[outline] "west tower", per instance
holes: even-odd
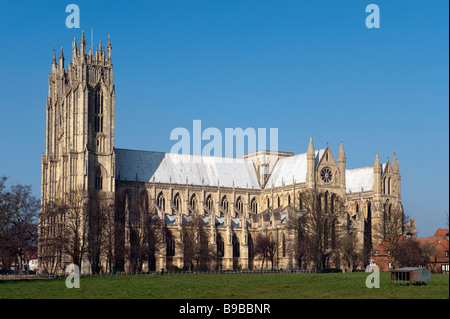
[[[49,75],[49,88],[46,106],[46,153],[42,158],[42,182],[41,197],[43,203],[63,198],[70,190],[99,190],[110,193],[114,192],[114,123],[115,91],[113,81],[113,68],[111,60],[111,45],[109,37],[106,48],[100,43],[93,54],[92,47],[87,53],[84,32],[78,48],[75,38],[72,47],[72,60],[65,69],[63,48],[57,61],[54,51],[52,63],[52,71]]]
[[[69,227],[75,234],[73,238],[85,234],[84,226],[75,228],[71,226],[82,224],[87,220],[90,229],[95,226],[94,217],[85,214],[87,200],[91,194],[102,194],[102,198],[114,199],[115,182],[114,125],[115,93],[113,81],[113,68],[111,60],[111,45],[109,37],[106,49],[100,42],[93,54],[91,47],[87,53],[84,31],[79,46],[74,38],[72,46],[72,60],[65,68],[65,59],[62,47],[57,61],[55,52],[53,53],[52,66],[48,84],[49,89],[46,104],[46,148],[42,158],[41,210],[39,217],[38,257],[41,271],[50,272],[56,269],[61,269],[75,257],[69,258],[62,246],[51,244],[63,238],[68,239],[62,232],[68,222],[73,223]],[[73,218],[79,219],[72,213],[79,206],[83,212],[80,223],[76,224]],[[80,255],[82,271],[86,271],[90,262]],[[94,237],[89,230],[88,241],[96,242]],[[81,244],[77,241],[77,250],[83,251]],[[64,205],[71,205],[70,213]],[[99,257],[92,252],[93,257]],[[73,203],[78,198],[77,204]]]

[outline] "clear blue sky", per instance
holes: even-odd
[[[316,148],[324,148],[328,142],[336,157],[340,140],[344,141],[348,169],[373,165],[377,149],[383,162],[397,152],[402,178],[402,197],[407,213],[418,222],[419,236],[432,235],[436,228],[447,227],[446,218],[449,208],[449,37],[448,0],[420,1],[353,0],[339,1],[235,0],[161,1],[0,1],[0,175],[9,175],[10,182],[32,185],[35,195],[40,197],[41,154],[45,151],[45,108],[53,49],[63,46],[67,62],[71,57],[71,44],[75,36],[78,42],[84,29],[89,44],[93,28],[94,47],[111,35],[116,93],[116,147],[148,150],[169,151],[174,142],[169,140],[170,132],[177,127],[192,129],[192,120],[201,119],[203,128],[215,127],[223,131],[228,127],[278,128],[279,150],[306,153],[309,135],[313,135]],[[380,7],[381,29],[367,29],[365,6],[373,2]],[[79,4],[81,29],[68,29],[65,24],[66,16],[65,7],[71,3]]]

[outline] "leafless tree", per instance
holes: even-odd
[[[156,256],[157,252],[162,250],[166,246],[165,237],[166,228],[163,221],[158,218],[156,207],[152,204],[142,198],[132,198],[119,192],[116,196],[116,210],[114,240],[114,251],[116,260],[124,259],[129,264],[126,270],[134,273],[141,272],[144,268],[144,264],[148,264],[148,270],[156,270]]]
[[[115,203],[113,199],[109,199],[104,206],[105,212],[105,225],[102,234],[103,237],[102,242],[103,244],[102,251],[105,261],[105,272],[112,273],[114,268],[116,250],[115,252],[115,248],[116,223],[116,218]]]
[[[106,239],[105,231],[111,228],[108,224],[111,219],[110,215],[114,213],[113,208],[114,200],[107,197],[107,193],[100,191],[89,191],[87,215],[88,223],[88,238],[87,251],[92,273],[96,274],[104,271],[102,264],[102,258],[105,255]]]
[[[39,238],[40,254],[39,259],[39,263],[43,273],[48,274],[54,274],[59,270],[64,269],[64,247],[65,239],[64,235],[65,229],[62,229],[62,222],[65,210],[60,201],[46,201],[42,206],[39,219],[39,226],[40,231]]]
[[[427,264],[433,261],[434,258],[436,253],[436,245],[431,242],[426,242],[419,246],[422,252],[423,258],[423,263],[426,264]]]
[[[341,248],[343,265],[348,271],[352,271],[356,270],[358,266],[360,266],[362,257],[361,252],[358,251],[358,240],[354,232],[348,232],[342,237]]]
[[[87,252],[88,228],[87,200],[83,191],[79,190],[72,191],[64,197],[65,201],[57,209],[63,223],[63,231],[57,236],[62,246],[64,255],[68,257],[68,262],[77,265],[81,267],[82,262],[85,257]]]
[[[128,257],[126,253],[125,244],[125,238],[126,234],[125,227],[125,213],[126,201],[127,199],[124,193],[119,190],[115,192],[115,203],[114,226],[114,241],[113,245],[106,250],[112,250],[114,256],[111,258],[114,260],[113,271],[124,271],[125,261]]]
[[[152,271],[156,269],[156,254],[166,246],[164,232],[165,234],[165,226],[162,220],[158,217],[156,207],[151,207],[149,213],[144,216],[144,241],[144,254],[143,259],[147,261],[148,265],[148,270]]]
[[[322,272],[329,266],[331,260],[336,267],[339,267],[340,261],[340,253],[339,249],[340,241],[346,229],[344,221],[346,215],[344,202],[339,196],[325,192],[321,192],[316,189],[311,189],[302,193],[300,200],[303,201],[296,206],[305,209],[301,212],[294,212],[289,218],[288,228],[294,232],[296,240],[294,249],[301,268],[308,263],[312,263],[313,268],[317,271]]]
[[[5,185],[6,179],[4,176],[0,182],[0,216],[0,238],[3,256],[2,260],[5,265],[10,266],[13,261],[17,272],[22,272],[26,253],[30,246],[37,246],[37,226],[38,222],[37,218],[40,207],[39,200],[32,195],[31,186],[23,185],[12,185],[9,190],[5,192]]]
[[[128,224],[125,226],[128,228],[128,232],[125,233],[130,237],[126,239],[129,241],[129,247],[127,251],[127,259],[128,259],[130,268],[129,271],[136,273],[142,271],[143,264],[145,260],[145,254],[146,250],[144,240],[144,229],[142,211],[140,208],[140,204],[138,198],[133,198],[130,203],[132,204],[128,208]]]
[[[404,235],[404,226],[408,223],[409,217],[405,213],[402,204],[395,204],[397,205],[392,205],[385,209],[384,213],[379,218],[375,218],[372,224],[373,230],[373,236],[375,240],[380,243],[384,242],[389,253],[389,262],[394,263],[394,256],[398,247],[400,239]]]
[[[203,271],[211,268],[213,262],[216,258],[216,251],[208,245],[208,239],[209,235],[203,220],[196,214],[192,217],[192,221],[184,221],[181,228],[182,238],[180,245],[183,250],[185,267],[189,270],[199,270]]]
[[[11,267],[13,263],[13,249],[9,241],[12,236],[11,225],[12,214],[9,208],[10,204],[9,197],[6,189],[6,185],[7,177],[4,176],[0,178],[0,259],[2,267],[2,272],[8,272]]]
[[[296,259],[300,269],[305,269],[308,264],[312,262],[312,249],[310,246],[309,238],[307,235],[306,229],[304,226],[306,222],[306,217],[304,212],[298,212],[293,211],[289,212],[290,216],[287,225],[288,229],[292,232],[295,240],[289,245],[288,250],[294,257]]]
[[[256,237],[254,241],[254,252],[255,256],[260,256],[262,260],[262,262],[261,267],[264,268],[264,264],[266,260],[271,262],[271,267],[273,270],[274,264],[274,258],[276,253],[277,245],[276,241],[274,241],[271,237],[266,234],[261,234],[261,233],[256,236]]]

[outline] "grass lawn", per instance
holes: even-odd
[[[431,281],[425,285],[408,285],[390,284],[389,273],[381,273],[380,288],[366,288],[365,283],[368,273],[362,273],[312,274],[232,274],[210,275],[202,274],[150,276],[143,276],[80,278],[80,289],[68,289],[65,285],[65,279],[38,280],[0,281],[0,298],[27,299],[52,299],[56,298],[71,299],[122,299],[126,298],[141,299],[277,299],[351,299],[356,298],[361,299],[449,299],[449,275],[431,275]]]

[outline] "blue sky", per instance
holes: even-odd
[[[67,64],[71,57],[71,45],[75,36],[79,42],[83,29],[89,45],[93,28],[94,49],[100,39],[104,45],[111,34],[116,94],[116,147],[168,152],[174,143],[168,138],[175,127],[184,127],[192,131],[192,120],[201,119],[203,129],[214,126],[224,132],[225,128],[278,128],[279,150],[306,153],[309,137],[312,133],[316,149],[325,147],[327,142],[336,156],[342,138],[347,156],[347,169],[373,165],[377,149],[383,162],[396,151],[402,176],[402,200],[408,214],[417,221],[419,236],[431,236],[437,228],[447,227],[446,218],[449,208],[449,84],[448,1],[389,1],[383,0],[311,1],[264,0],[130,1],[2,1],[0,11],[0,174],[9,176],[10,183],[32,184],[34,193],[40,197],[41,154],[45,151],[45,105],[53,49],[59,50],[63,45]],[[367,29],[365,7],[372,2],[380,7],[380,29]],[[76,3],[80,9],[80,29],[68,29],[65,24],[67,4]]]

